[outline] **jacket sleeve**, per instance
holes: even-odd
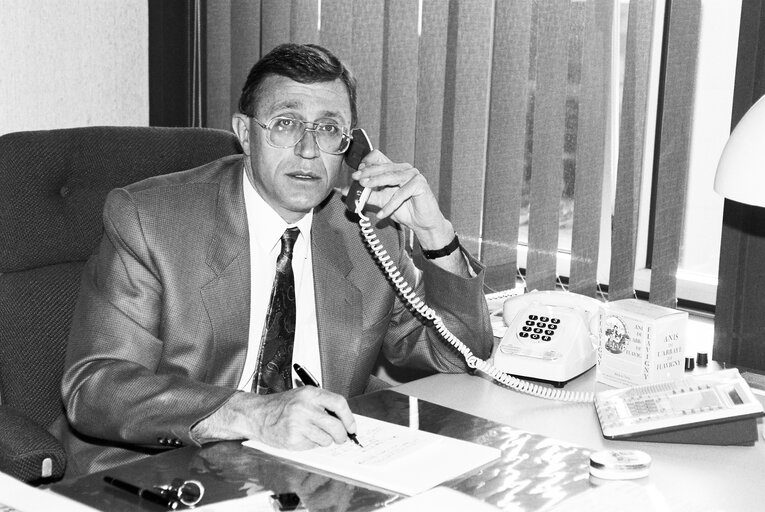
[[[484,267],[465,250],[461,249],[475,275],[468,278],[456,275],[442,269],[430,261],[423,258],[421,269],[416,267],[406,251],[402,250],[399,254],[397,265],[402,275],[412,287],[413,291],[436,313],[448,330],[478,358],[485,359],[489,357],[493,346],[493,337],[487,304],[483,292]],[[465,371],[469,369],[463,356],[438,333],[432,321],[424,318],[407,305],[401,294],[397,292],[397,299],[391,318],[391,322],[384,346],[384,354],[393,364],[447,373]]]
[[[193,425],[219,408],[236,390],[212,385],[190,377],[183,369],[169,369],[165,364],[160,368],[166,343],[159,337],[162,321],[163,285],[155,256],[151,253],[143,236],[139,213],[129,194],[122,189],[109,194],[104,211],[104,234],[99,247],[85,267],[70,334],[62,384],[62,394],[69,421],[76,430],[91,437],[123,443],[150,446],[178,446],[195,443],[189,431]]]

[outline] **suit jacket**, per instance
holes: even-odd
[[[151,178],[109,193],[103,213],[104,237],[85,268],[70,334],[62,390],[69,426],[62,420],[55,429],[69,450],[71,464],[68,475],[99,470],[168,447],[197,444],[189,432],[194,424],[213,413],[234,393],[243,369],[248,344],[250,259],[248,230],[242,189],[243,157],[237,154],[188,171]],[[361,239],[359,229],[339,198],[332,194],[315,212],[311,236],[320,353],[324,387],[347,397],[365,392],[380,351],[394,364],[450,372],[467,370],[463,358],[445,343],[401,302]],[[492,339],[480,264],[470,259],[479,276],[471,279],[457,277],[426,261],[421,273],[407,256],[403,232],[390,222],[376,232],[404,276],[438,312],[448,327],[481,358],[489,356]]]

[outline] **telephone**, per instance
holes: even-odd
[[[598,341],[600,300],[565,291],[533,291],[506,300],[502,309],[502,318],[508,327],[494,354],[494,367],[512,375],[551,382],[557,387],[562,387],[565,383],[593,367],[596,361],[596,349]]]
[[[405,281],[375,234],[370,219],[362,212],[371,191],[361,186],[357,181],[353,181],[345,201],[347,208],[352,212],[358,215],[361,232],[373,255],[378,261],[401,297],[406,301],[413,310],[426,320],[431,322],[442,338],[460,353],[468,366],[489,375],[497,381],[515,390],[544,398],[564,401],[592,403],[595,394],[589,392],[571,392],[539,385],[519,379],[496,368],[490,363],[475,356],[469,348],[450,332],[436,312],[415,295],[411,286]],[[351,135],[351,143],[345,154],[345,163],[352,169],[357,169],[363,158],[373,149],[367,135],[363,129],[355,129]],[[566,321],[566,325],[573,324],[573,321]]]

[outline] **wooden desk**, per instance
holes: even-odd
[[[525,395],[502,387],[485,378],[466,375],[435,375],[396,387],[398,391],[438,404],[524,430],[567,442],[596,451],[602,449],[639,449],[651,455],[652,465],[649,476],[634,482],[657,489],[674,510],[713,511],[739,511],[762,510],[765,505],[765,494],[762,488],[762,479],[765,474],[765,446],[762,419],[758,420],[758,440],[753,447],[672,444],[606,440],[602,436],[594,407],[590,404],[572,404],[550,401]],[[566,385],[566,389],[581,390],[599,390],[608,388],[595,382],[595,374],[592,370]]]

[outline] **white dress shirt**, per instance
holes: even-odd
[[[293,360],[308,370],[318,382],[322,382],[311,253],[311,229],[313,210],[307,214],[295,224],[288,224],[264,201],[251,183],[246,173],[243,173],[243,187],[250,242],[250,281],[251,285],[249,333],[247,356],[238,389],[250,392],[253,377],[257,369],[262,336],[275,274],[276,261],[281,250],[281,238],[285,230],[291,227],[298,227],[300,231],[293,250],[292,264],[296,293],[296,325]],[[297,387],[300,382],[293,369],[293,386]]]

